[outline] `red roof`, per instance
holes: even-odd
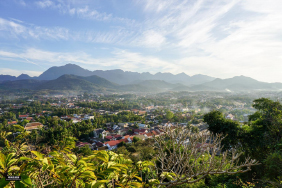
[[[147,136],[150,137],[152,136],[152,133],[146,133]]]
[[[146,132],[146,129],[134,129],[134,132],[142,133],[143,131],[143,133]]]
[[[159,135],[159,133],[157,133],[157,132],[153,130],[151,133],[154,135]]]
[[[95,144],[99,147],[103,146],[103,143],[102,142],[98,142]]]
[[[126,139],[130,137],[130,135],[127,135],[123,137],[126,138]]]
[[[119,144],[120,142],[120,140],[113,140],[111,141],[105,142],[105,144],[109,144],[111,146],[115,146]]]
[[[27,115],[19,115],[19,117],[27,117]]]
[[[121,135],[114,135],[115,138],[122,137]]]
[[[90,143],[84,142],[80,142],[75,145],[78,147],[85,146],[86,145],[90,145]]]
[[[110,136],[107,136],[104,138],[108,139],[112,139],[114,137]]]
[[[17,124],[17,121],[11,121],[13,122],[8,122],[9,126],[11,124]]]
[[[128,142],[128,139],[124,138],[126,139],[121,139],[118,141],[123,142]]]

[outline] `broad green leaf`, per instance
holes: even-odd
[[[7,155],[5,161],[5,163],[7,167],[12,164],[17,160],[13,159],[12,159],[15,154],[16,153],[11,153]]]
[[[36,154],[36,159],[43,159],[44,157],[44,155],[37,151],[31,151],[31,154],[32,152],[35,156]]]
[[[142,182],[142,178],[138,176],[134,176],[135,178]]]
[[[149,179],[149,184],[151,185],[155,185],[160,183],[159,180],[155,179],[151,179],[150,181]]]
[[[8,167],[9,167],[14,164],[17,160],[15,159],[11,159],[11,161],[10,159],[6,165]]]
[[[17,171],[20,170],[20,167],[16,166],[12,166],[9,168],[9,172],[13,171]]]
[[[76,155],[72,154],[67,154],[67,155],[71,160],[72,162],[76,162],[77,158]]]
[[[109,180],[98,180],[100,181],[95,181],[91,182],[91,186],[89,187],[93,188],[97,188],[101,185],[109,182]]]
[[[5,180],[5,178],[1,178],[3,179],[0,179],[0,187],[2,188],[3,186],[3,188],[11,182]]]
[[[48,159],[46,158],[45,157],[42,161],[42,163],[48,165],[49,163],[48,164]]]
[[[142,183],[138,182],[132,182],[130,183],[131,187],[135,187],[142,188],[143,187]]]
[[[94,173],[95,172],[90,171],[86,171],[82,173],[81,176],[83,178],[88,178],[97,179],[97,178]]]
[[[25,157],[20,157],[18,161],[18,162],[21,161],[27,160],[31,160],[31,158]]]
[[[15,188],[27,188],[28,186],[19,181],[15,181]]]
[[[26,175],[21,175],[21,182],[26,185],[29,186],[33,185],[32,184],[30,177]]]
[[[0,165],[3,170],[5,167],[5,155],[1,153],[0,154]]]

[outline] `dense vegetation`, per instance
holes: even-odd
[[[209,130],[214,133],[222,133],[228,136],[223,140],[224,148],[227,150],[231,148],[238,148],[243,152],[245,156],[250,156],[260,161],[261,165],[257,166],[250,172],[241,178],[248,179],[253,178],[260,182],[261,186],[268,183],[274,186],[281,186],[282,164],[282,107],[281,103],[264,98],[255,100],[253,106],[257,111],[253,114],[249,116],[249,122],[245,125],[241,125],[237,122],[225,119],[220,111],[212,111],[204,116],[204,121],[209,124]]]
[[[23,102],[23,108],[13,110],[11,101],[2,102],[1,108],[11,108],[0,116],[0,139],[0,172],[1,176],[0,187],[9,184],[3,179],[7,175],[22,175],[22,181],[15,183],[11,182],[9,186],[24,187],[111,187],[129,187],[156,186],[160,176],[155,169],[155,160],[158,153],[153,140],[149,139],[142,141],[135,138],[132,144],[121,143],[116,151],[92,151],[87,147],[79,148],[75,147],[75,140],[86,140],[92,136],[94,129],[102,127],[109,122],[145,122],[145,117],[126,111],[111,115],[107,114],[102,115],[92,111],[93,109],[114,110],[125,110],[129,108],[141,108],[140,101],[144,104],[163,104],[165,97],[158,100],[139,98],[133,103],[135,96],[130,95],[127,100],[111,102],[81,102],[77,103],[81,108],[73,108],[53,107],[50,100],[44,103],[34,101],[29,103]],[[228,175],[224,174],[206,176],[197,182],[190,184],[176,185],[175,187],[263,187],[281,187],[282,175],[282,106],[279,102],[264,98],[253,100],[253,108],[257,111],[249,116],[249,121],[244,124],[226,119],[222,109],[214,110],[206,114],[201,113],[195,114],[188,118],[182,116],[181,112],[172,113],[166,109],[153,111],[159,120],[169,120],[175,122],[188,122],[188,127],[195,129],[191,124],[203,121],[209,125],[208,130],[215,134],[222,134],[226,136],[222,141],[223,151],[229,151],[235,148],[242,153],[240,160],[250,157],[259,161],[260,165],[252,167],[252,171],[241,174]],[[43,129],[35,130],[29,133],[22,128],[28,122],[27,120],[19,121],[17,125],[9,125],[7,121],[16,120],[20,114],[31,113],[38,113],[43,111],[49,111],[53,113],[49,116],[33,117],[37,121],[47,126]],[[79,122],[75,124],[70,121],[62,121],[57,117],[81,113],[93,113],[96,119]],[[180,102],[191,106],[196,101],[178,98],[166,103]],[[214,104],[209,105],[232,105],[235,104],[225,99],[216,99]],[[239,117],[245,114],[251,114],[251,110],[235,110],[231,112]],[[233,100],[245,101],[249,105],[250,98],[242,99],[234,97]],[[196,104],[207,106],[211,103],[207,100]],[[12,134],[17,132],[21,133],[16,135]],[[171,181],[168,176],[166,181]],[[197,133],[200,130],[192,130]],[[200,165],[204,161],[198,161]]]

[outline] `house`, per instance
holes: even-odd
[[[72,122],[75,124],[82,121],[80,120],[82,119],[77,118],[71,118]]]
[[[138,124],[139,128],[146,128],[149,127],[145,124],[142,124],[140,123]]]
[[[119,139],[117,138],[122,138],[122,136],[118,134],[119,135],[114,135],[113,137],[117,140]]]
[[[174,126],[170,123],[165,123],[163,127],[171,127]]]
[[[110,150],[116,149],[121,142],[130,143],[132,143],[133,139],[133,137],[127,137],[129,138],[125,138],[118,140],[112,140],[104,143],[104,146],[107,146],[109,151]],[[145,140],[145,137],[144,138]]]
[[[114,140],[114,137],[112,136],[106,136],[105,139],[112,140]]]
[[[157,137],[161,134],[156,131],[154,130],[150,132],[156,137]]]
[[[234,120],[234,116],[232,114],[228,114],[226,117],[226,119]]]
[[[118,125],[114,125],[113,128],[113,130],[115,130],[119,128],[119,126]]]
[[[103,140],[105,136],[107,136],[108,131],[106,131],[103,129],[96,129],[93,131],[94,135],[95,138],[99,138],[99,137],[101,133]]]
[[[153,134],[151,133],[145,133],[144,135],[146,139],[148,138],[152,138],[153,136]]]
[[[94,116],[88,115],[84,115],[84,118],[82,119],[87,120],[92,120],[93,119],[94,121]]]
[[[135,109],[130,110],[135,114],[137,114],[139,110]]]
[[[146,113],[146,111],[138,111],[138,115],[145,115]]]
[[[106,142],[105,141],[104,145],[107,146],[109,150],[111,150],[116,149],[118,145],[120,142],[120,140],[114,140]]]
[[[90,147],[88,148],[92,148],[92,145],[90,143],[86,142],[78,142],[76,145],[76,147],[80,147],[79,148],[84,146],[87,145]]]
[[[19,115],[19,119],[24,119],[28,117],[28,115]]]
[[[101,142],[96,142],[96,146],[99,147],[101,147],[105,145]]]
[[[118,123],[118,127],[119,126],[123,128],[124,128],[128,127],[128,123]]]
[[[26,120],[32,121],[33,119],[33,117],[26,117]]]
[[[13,125],[17,124],[17,121],[12,121],[8,122],[8,125]]]
[[[149,132],[145,129],[134,129],[134,133],[138,135],[142,134],[143,132],[143,134]]]
[[[34,122],[32,123],[27,123],[24,129],[28,131],[29,131],[36,129],[41,128],[44,126],[39,122]]]

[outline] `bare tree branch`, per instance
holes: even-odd
[[[158,137],[154,137],[157,154],[155,165],[160,182],[158,187],[163,186],[170,187],[186,183],[193,183],[199,181],[208,175],[219,174],[230,174],[243,173],[251,170],[251,166],[258,165],[258,161],[246,158],[245,161],[239,164],[239,158],[242,153],[238,153],[235,148],[229,151],[221,152],[222,150],[221,141],[225,138],[221,135],[213,135],[208,132],[200,133],[192,133],[189,128],[177,126],[175,127],[167,127],[162,130],[166,133]]]

